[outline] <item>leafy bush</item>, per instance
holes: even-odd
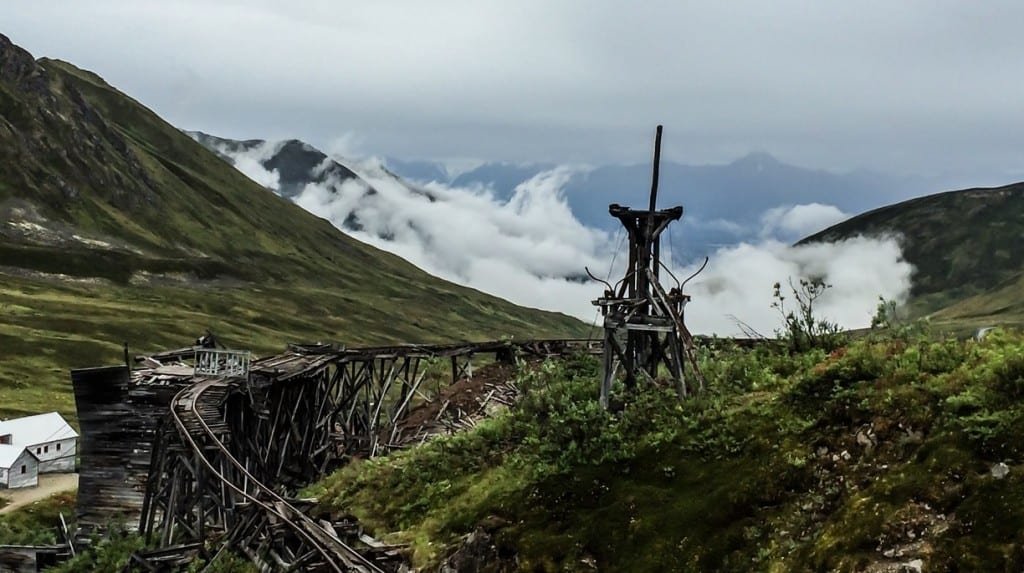
[[[70,560],[63,563],[51,570],[57,573],[89,573],[99,571],[121,571],[128,563],[131,555],[145,546],[143,538],[135,534],[131,534],[115,529],[106,536],[96,540],[90,546]]]
[[[74,514],[75,497],[74,493],[61,493],[0,516],[0,545],[21,545],[52,544],[57,542],[57,528],[59,521],[59,513],[63,512],[66,519],[70,519]]]
[[[225,551],[217,556],[213,561],[208,563],[201,559],[197,559],[192,562],[187,569],[187,573],[197,573],[201,571],[205,571],[209,573],[257,573],[258,569],[252,562],[232,551]]]
[[[792,278],[788,283],[796,306],[796,310],[787,308],[786,303],[787,298],[782,292],[781,284],[777,282],[773,285],[773,307],[780,313],[784,325],[783,330],[777,332],[778,337],[787,343],[793,352],[802,352],[814,349],[832,350],[840,346],[845,341],[838,324],[815,315],[814,304],[831,286],[819,278],[800,278],[797,285],[793,285]]]

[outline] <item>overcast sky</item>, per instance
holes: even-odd
[[[0,31],[36,55],[64,59],[95,72],[179,126],[237,138],[300,138],[327,149],[340,139],[359,153],[415,158],[474,158],[492,160],[606,163],[647,162],[654,124],[666,124],[665,156],[688,163],[725,162],[751,151],[766,151],[794,164],[838,170],[862,168],[933,175],[942,172],[979,173],[997,179],[1021,174],[1024,145],[1024,3],[1017,1],[700,2],[518,1],[349,2],[323,1],[184,2],[128,0],[79,1],[5,2]]]

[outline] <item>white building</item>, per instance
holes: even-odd
[[[38,462],[38,473],[73,472],[76,466],[77,440],[78,434],[57,412],[31,416],[4,421],[0,421],[0,445],[5,444],[23,448],[33,455]]]
[[[0,444],[0,489],[11,488],[31,487],[38,485],[38,461],[32,453],[23,446]]]

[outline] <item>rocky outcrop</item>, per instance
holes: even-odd
[[[0,34],[0,82],[6,83],[21,92],[44,96],[49,95],[49,82],[46,72],[36,62],[30,53],[12,43],[8,37]]]
[[[18,195],[40,207],[48,218],[66,222],[74,220],[76,212],[102,209],[102,205],[90,204],[89,199],[98,198],[116,208],[128,211],[138,211],[156,203],[156,196],[151,178],[125,136],[115,128],[87,101],[76,82],[78,78],[61,67],[67,64],[48,60],[35,60],[29,52],[13,44],[7,37],[0,35],[0,180],[17,187]]]

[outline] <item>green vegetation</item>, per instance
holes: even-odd
[[[784,342],[792,352],[800,352],[817,348],[831,350],[839,346],[845,338],[837,324],[815,316],[814,304],[821,295],[832,286],[819,279],[810,279],[800,278],[797,286],[790,278],[788,283],[792,296],[792,303],[787,305],[786,301],[789,297],[784,294],[780,283],[776,282],[773,287],[773,302],[771,306],[779,312],[784,328],[776,333],[778,339]],[[880,306],[877,313],[883,316],[888,311],[888,307]]]
[[[42,545],[58,543],[58,534],[59,514],[63,513],[65,520],[72,520],[75,513],[75,492],[65,492],[17,509],[0,516],[0,545],[38,544]]]
[[[144,540],[138,535],[125,533],[119,530],[114,530],[105,537],[93,540],[92,544],[73,558],[50,570],[56,573],[86,573],[100,571],[121,571],[128,562],[132,553],[145,548]]]
[[[433,277],[403,260],[348,237],[323,220],[254,183],[187,136],[93,74],[57,60],[36,60],[0,35],[0,418],[55,409],[75,422],[68,369],[122,362],[125,341],[135,353],[185,346],[209,328],[232,346],[262,354],[281,351],[287,342],[331,341],[352,344],[569,336],[583,334],[586,325],[570,317],[522,307]]]
[[[133,553],[145,549],[146,545],[142,537],[115,529],[107,536],[94,540],[92,544],[73,558],[52,569],[55,573],[89,573],[97,571],[122,571]],[[256,573],[256,567],[249,561],[232,552],[223,552],[212,563],[199,558],[193,560],[186,570],[188,573],[203,571],[210,573]]]
[[[257,573],[258,569],[252,562],[236,553],[228,551],[218,554],[210,564],[200,559],[196,559],[187,570],[190,573],[205,571],[208,573]]]
[[[571,571],[859,571],[921,559],[926,571],[1000,571],[1024,568],[1024,412],[1024,335],[995,330],[981,342],[915,336],[869,335],[828,353],[819,349],[792,354],[781,346],[744,350],[726,347],[704,350],[701,358],[710,392],[680,403],[667,386],[648,388],[607,414],[596,405],[597,365],[587,357],[521,372],[525,397],[518,407],[466,433],[444,438],[387,458],[353,463],[309,490],[328,509],[352,512],[377,534],[408,544],[417,565],[437,565],[472,531],[487,532],[494,541],[488,570]]]
[[[0,545],[47,545],[59,543],[60,539],[57,529],[61,512],[72,529],[76,503],[74,492],[64,492],[0,516]],[[59,573],[81,573],[99,571],[122,571],[132,553],[145,548],[145,543],[139,535],[125,532],[122,525],[114,525],[106,536],[94,538],[90,545],[81,550],[77,556],[52,570]],[[212,573],[253,573],[257,570],[248,560],[232,552],[224,552],[217,557],[206,570]],[[187,571],[198,571],[207,565],[207,561],[196,559]]]
[[[987,292],[956,302],[934,314],[932,320],[941,324],[958,324],[971,330],[996,324],[1024,324],[1024,272],[1016,277],[1010,279]]]

